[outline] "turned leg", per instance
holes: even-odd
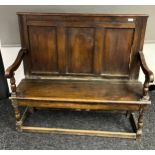
[[[13,75],[10,79],[11,88],[12,92],[11,94],[12,96],[16,96],[16,81],[14,76]]]
[[[140,138],[142,134],[143,125],[144,115],[144,108],[141,108],[139,112],[138,122],[137,127],[137,138]]]
[[[21,118],[20,112],[16,101],[14,100],[12,100],[12,105],[14,109],[15,113],[16,125],[16,127],[17,131],[21,131],[22,121],[20,120]]]
[[[143,88],[143,96],[142,100],[149,100],[150,96],[149,98],[149,82],[146,80],[145,80]]]

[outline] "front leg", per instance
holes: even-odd
[[[145,75],[145,81],[143,87],[143,96],[142,100],[149,100],[149,84],[153,82],[154,81],[154,77],[153,73],[148,67],[145,60],[144,55],[142,51],[139,51],[140,67],[141,65],[142,70]]]
[[[150,99],[149,92],[149,83],[146,79],[143,85],[143,96],[142,100],[149,100]]]
[[[12,99],[12,105],[14,109],[16,122],[16,127],[17,131],[21,131],[22,121],[21,120],[21,116],[17,102],[17,101]]]
[[[13,75],[10,79],[11,91],[12,91],[11,96],[16,96],[16,81],[14,76],[14,72]]]
[[[140,107],[138,120],[137,127],[137,137],[139,140],[140,136],[141,138],[142,132],[144,121],[144,113],[146,109],[144,108],[146,107],[141,106],[143,107]]]

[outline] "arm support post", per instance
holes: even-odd
[[[149,87],[149,83],[153,82],[154,81],[154,77],[153,73],[148,67],[145,60],[144,55],[142,51],[140,51],[139,54],[140,61],[140,65],[144,74],[145,74],[145,81],[143,85],[143,99],[144,99],[148,100],[149,98],[149,93],[148,95]]]
[[[16,84],[14,74],[16,73],[13,73],[17,70],[21,63],[24,57],[24,56],[27,52],[27,50],[23,48],[19,51],[19,52],[17,57],[13,64],[6,69],[5,73],[5,77],[10,79],[12,94],[13,95],[17,94],[16,93]]]

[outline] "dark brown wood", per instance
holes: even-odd
[[[114,110],[121,111],[128,110],[135,111],[139,110],[139,105],[135,104],[127,103],[126,104],[120,103],[114,103],[114,101],[111,103],[96,103],[96,102],[93,104],[89,102],[80,103],[73,101],[75,102],[63,101],[53,101],[47,100],[41,99],[43,100],[35,99],[28,99],[26,100],[22,99],[18,99],[18,105],[21,106],[25,107],[26,106],[32,107],[45,108],[65,109],[80,110],[87,110],[85,111],[94,110]]]
[[[6,69],[5,73],[5,77],[8,78],[12,78],[14,75],[14,71],[16,71],[20,65],[22,60],[23,60],[24,55],[26,54],[27,50],[22,48],[19,52],[17,57],[15,61],[11,66]]]
[[[154,80],[153,72],[149,69],[145,61],[145,59],[142,51],[139,51],[140,60],[140,64],[143,71],[145,75],[145,81],[143,87],[143,97],[144,101],[146,98],[146,100],[149,99],[149,93],[148,95],[149,87],[149,83],[153,82]]]
[[[137,138],[140,138],[141,134],[142,136],[143,122],[144,112],[144,108],[145,107],[141,106],[139,112],[139,114],[137,126]]]
[[[12,77],[10,79],[11,90],[12,92],[12,96],[16,96],[16,81],[14,75],[12,75]]]
[[[140,82],[120,81],[109,80],[95,81],[85,81],[69,80],[71,81],[63,80],[56,80],[40,79],[42,80],[36,79],[25,79],[21,81],[21,82],[18,86],[17,93],[16,97],[20,99],[20,98],[25,99],[30,98],[28,99],[39,98],[56,101],[76,101],[76,100],[80,102],[84,101],[93,102],[99,102],[99,103],[111,101],[118,102],[118,101],[123,102],[133,102],[137,101],[140,105],[141,104],[140,97],[141,99],[143,95],[142,92],[142,85]]]
[[[96,15],[68,14],[33,14],[29,13],[27,14],[23,14],[19,13],[20,30],[21,34],[22,46],[28,50],[28,54],[24,57],[24,69],[26,76],[30,78],[32,77],[57,75],[76,76],[89,76],[110,78],[133,79],[138,79],[137,73],[139,70],[139,65],[136,65],[138,58],[137,53],[139,50],[140,39],[144,39],[139,35],[144,31],[141,27],[143,24],[143,18],[147,18],[147,16],[121,15]],[[122,54],[122,59],[118,56]],[[45,60],[48,59],[45,66]],[[111,64],[112,61],[115,65]]]
[[[50,27],[46,27],[46,29],[43,27],[38,27],[40,26],[34,27],[33,26],[29,28],[29,36],[31,45],[30,46],[31,49],[29,50],[33,51],[31,54],[31,73],[33,74],[43,73],[47,72],[47,74],[51,72],[57,72],[58,65],[58,61],[56,49],[56,32],[55,28]],[[36,62],[38,62],[38,65],[36,65]],[[35,46],[38,45],[40,46]],[[42,53],[45,52],[44,54]]]
[[[103,56],[105,59],[102,65],[103,65],[102,70],[103,74],[113,74],[125,76],[129,77],[129,64],[131,48],[133,36],[133,33],[134,29],[107,29],[105,32],[105,41],[104,52]]]
[[[16,122],[16,127],[17,131],[21,131],[20,130],[22,123],[20,120],[21,118],[21,114],[19,110],[19,107],[16,100],[12,100],[12,105],[14,109]],[[13,95],[14,95],[14,94],[13,93]]]
[[[130,113],[134,111],[140,111],[138,122],[137,132],[129,136],[130,137],[134,136],[140,137],[142,130],[143,113],[140,107],[149,105],[151,102],[148,96],[148,87],[151,81],[153,83],[153,73],[148,69],[142,52],[146,25],[148,16],[132,14],[134,15],[90,14],[63,14],[41,13],[18,13],[21,38],[21,43],[22,49],[19,53],[17,58],[13,65],[6,70],[6,77],[11,79],[11,83],[12,93],[11,97],[16,115],[16,121],[18,125],[18,129],[22,130],[22,121],[19,121],[19,113],[18,106],[28,106],[28,109],[35,107],[46,108],[55,108],[93,110],[108,110],[127,111]],[[16,88],[16,85],[14,77],[14,72],[19,66],[23,59],[25,77]],[[138,82],[138,78],[140,67],[141,67],[145,75],[145,80],[144,85]],[[56,129],[24,128],[23,126],[23,130],[36,131],[52,131]],[[129,135],[123,134],[119,134],[120,137],[126,137]],[[108,135],[108,132],[102,132],[101,135]],[[114,138],[118,133],[113,133]],[[71,131],[72,133],[76,133],[76,131]],[[88,133],[83,131],[80,133]],[[113,134],[109,132],[110,136]]]
[[[11,66],[6,69],[5,73],[5,77],[10,79],[11,88],[12,92],[12,95],[16,95],[16,81],[14,75],[16,73],[13,73],[17,70],[21,63],[25,54],[27,53],[27,50],[23,48],[19,51],[19,52],[17,57],[13,64]]]
[[[68,58],[67,69],[68,67],[67,72],[72,73],[90,73],[90,75],[93,71],[92,72],[93,66],[93,59],[94,53],[93,55],[94,49],[94,28],[68,28],[68,32],[67,37],[68,37],[67,46],[67,52]]]

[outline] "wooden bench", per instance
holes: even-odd
[[[90,135],[127,138],[137,138],[142,135],[143,121],[143,115],[146,108],[151,103],[148,91],[149,83],[153,81],[153,73],[149,69],[146,64],[142,50],[143,50],[144,36],[148,16],[144,15],[134,15],[78,14],[63,14],[41,13],[18,13],[21,41],[21,49],[15,61],[6,71],[6,77],[10,79],[12,92],[10,97],[15,111],[17,131],[47,132],[51,132],[73,134]],[[134,132],[116,132],[108,131],[82,130],[55,128],[49,128],[24,126],[23,122],[27,111],[33,108],[46,108],[69,109],[96,110],[114,110],[120,112],[127,112]],[[14,73],[21,63],[23,59],[25,77],[16,88]],[[144,84],[138,81],[140,66],[145,75],[145,80]],[[19,107],[27,107],[25,112],[21,116]],[[138,112],[138,119],[135,119],[134,112]]]

